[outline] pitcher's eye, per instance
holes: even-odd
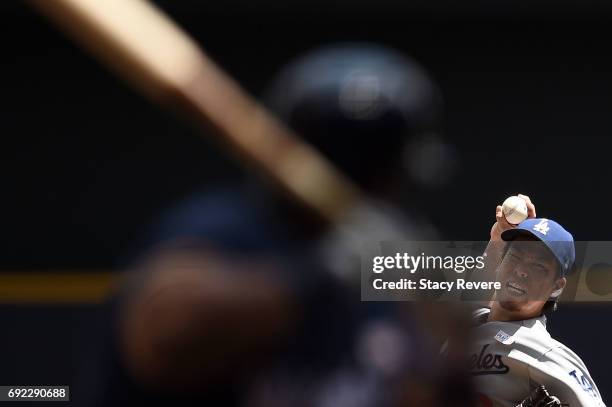
[[[547,273],[547,268],[541,264],[537,263],[532,263],[530,266],[533,271],[538,273],[539,275],[543,275]]]

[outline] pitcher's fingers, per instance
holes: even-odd
[[[525,200],[528,212],[528,218],[536,218],[536,211],[535,206],[532,202],[529,196],[527,196],[522,194],[518,194],[518,197],[523,198],[521,199]]]
[[[503,214],[502,206],[497,206],[496,209],[496,221],[497,221],[500,228],[500,230],[504,231],[510,229],[514,227],[514,225],[510,224],[507,220]]]

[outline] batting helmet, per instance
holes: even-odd
[[[269,107],[294,130],[318,149],[348,175],[363,187],[370,190],[378,186],[389,177],[401,175],[407,142],[421,135],[441,132],[442,99],[436,85],[417,62],[391,49],[371,44],[340,44],[320,48],[298,58],[281,71],[272,84],[266,98]]]

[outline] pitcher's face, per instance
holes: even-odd
[[[511,242],[508,251],[497,269],[497,281],[501,282],[501,289],[496,292],[495,300],[499,302],[501,306],[507,310],[527,315],[532,315],[540,310],[554,291],[560,287],[558,272],[559,267],[555,258],[543,242],[538,241],[525,237],[519,237]]]

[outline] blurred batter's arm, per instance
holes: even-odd
[[[232,379],[266,361],[267,357],[291,334],[297,315],[295,303],[289,288],[274,276],[272,265],[250,261],[246,264],[225,257],[211,250],[197,252],[180,250],[159,254],[142,265],[142,270],[135,273],[121,309],[120,332],[121,351],[131,375],[142,384],[159,388],[181,390],[200,390]]]

